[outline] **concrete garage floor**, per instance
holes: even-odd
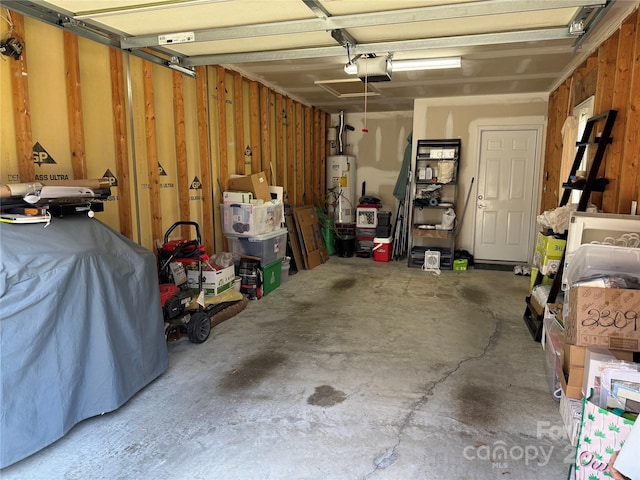
[[[564,479],[574,451],[561,433],[559,411],[548,390],[540,345],[532,340],[522,319],[529,278],[502,271],[472,270],[465,272],[444,271],[438,276],[407,267],[405,262],[378,263],[370,259],[332,257],[327,264],[290,276],[288,282],[268,296],[252,302],[240,314],[215,327],[209,340],[200,346],[181,340],[169,345],[170,369],[117,411],[81,422],[67,436],[40,452],[0,472],[2,480],[25,479],[314,479]]]

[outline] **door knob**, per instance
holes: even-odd
[[[478,200],[482,200],[484,198],[483,195],[478,195]]]

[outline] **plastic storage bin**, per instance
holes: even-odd
[[[562,352],[565,339],[563,330],[553,318],[544,318],[545,342],[545,373],[552,396],[555,401],[559,403],[562,390],[559,376],[563,375],[562,368]]]
[[[251,256],[260,258],[262,265],[269,265],[277,259],[284,257],[286,250],[287,232],[287,228],[280,228],[272,232],[263,235],[251,236],[243,236],[226,234],[229,244],[229,248],[233,255],[235,264],[239,262],[241,256]]]
[[[280,286],[281,282],[282,268],[283,258],[279,258],[273,262],[263,267],[263,296],[266,296]]]
[[[390,226],[391,224],[391,212],[387,211],[379,211],[377,214],[377,226]]]
[[[566,291],[570,288],[573,283],[584,278],[605,274],[626,274],[634,277],[640,279],[640,249],[636,248],[624,247],[596,244],[582,244],[571,257],[571,259],[566,261],[562,279],[562,289]]]
[[[261,205],[247,204],[243,203],[223,204],[220,205],[222,216],[222,225],[223,231],[226,235],[245,236],[258,236],[273,232],[281,228],[282,220],[282,203],[278,201],[269,201]]]
[[[365,238],[373,240],[377,235],[376,234],[376,228],[368,228],[356,227],[355,231],[356,233],[355,234],[357,238]]]

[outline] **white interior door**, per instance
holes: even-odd
[[[476,200],[476,212],[474,246],[474,258],[480,261],[501,261],[526,263],[529,259],[533,208],[533,191],[535,180],[534,176],[538,145],[538,129],[526,129],[524,130],[481,130],[481,142]]]

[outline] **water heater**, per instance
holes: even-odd
[[[355,176],[356,168],[356,157],[347,155],[334,155],[328,157],[326,163],[327,207],[328,216],[338,223],[355,223],[355,210],[356,180]]]

